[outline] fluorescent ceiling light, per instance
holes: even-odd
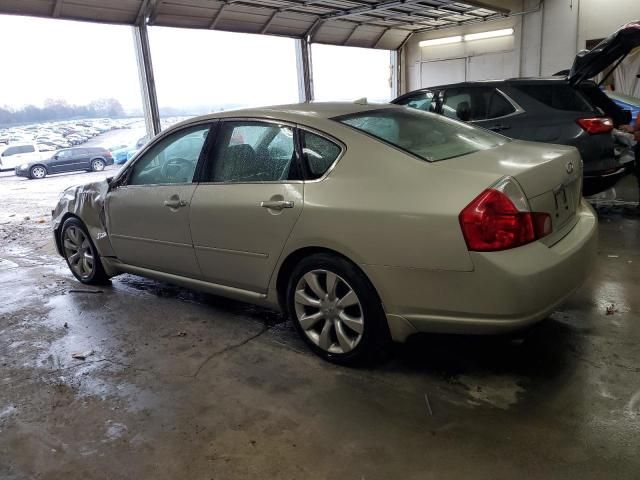
[[[491,31],[469,34],[465,35],[464,38],[465,41],[470,41],[484,39],[500,37],[512,35],[514,32],[513,28]]]
[[[448,44],[457,43],[461,42],[463,38],[462,36],[453,36],[449,37],[441,38],[419,41],[419,46],[422,47]]]

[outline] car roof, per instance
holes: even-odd
[[[562,76],[552,76],[548,77],[532,77],[512,78],[497,80],[488,80],[461,82],[457,83],[440,85],[420,88],[399,96],[398,98],[402,98],[412,93],[428,90],[433,90],[450,88],[473,87],[498,87],[506,85],[527,85],[538,84],[543,85],[564,84],[568,84],[567,78]]]
[[[227,118],[244,117],[253,117],[269,119],[277,119],[294,123],[300,123],[312,126],[319,120],[324,120],[339,116],[374,110],[399,108],[395,105],[372,103],[356,101],[358,102],[317,102],[273,106],[232,110],[192,118],[174,125],[171,129],[202,121]]]

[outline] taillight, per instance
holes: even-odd
[[[467,246],[470,251],[494,251],[510,249],[532,242],[549,234],[552,230],[551,216],[546,213],[531,212],[523,192],[515,180],[507,177],[494,186],[484,191],[469,204],[459,215],[459,220]]]
[[[105,153],[105,157],[110,158],[112,158],[112,154],[111,152],[107,150]]]
[[[608,133],[613,130],[613,122],[610,118],[604,117],[596,117],[592,118],[582,118],[577,120],[577,122],[583,130],[590,134],[595,134]]]

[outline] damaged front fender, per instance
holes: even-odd
[[[105,180],[66,189],[62,194],[56,206],[52,212],[52,220],[55,243],[59,254],[63,255],[60,240],[60,229],[65,220],[71,216],[78,217],[85,225],[101,257],[115,256],[114,252],[106,231],[105,202],[109,187],[109,182]]]

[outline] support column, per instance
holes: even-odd
[[[146,130],[150,136],[155,136],[160,132],[161,128],[160,118],[151,57],[150,47],[146,23],[143,21],[138,25],[133,27],[133,31],[140,85],[141,89]]]
[[[400,95],[401,88],[400,86],[401,74],[400,76],[401,60],[400,50],[390,50],[390,79],[391,95],[391,99],[394,99]]]
[[[298,82],[299,102],[310,102],[314,99],[313,92],[313,80],[311,54],[311,44],[308,37],[300,39],[296,39],[296,62]]]

